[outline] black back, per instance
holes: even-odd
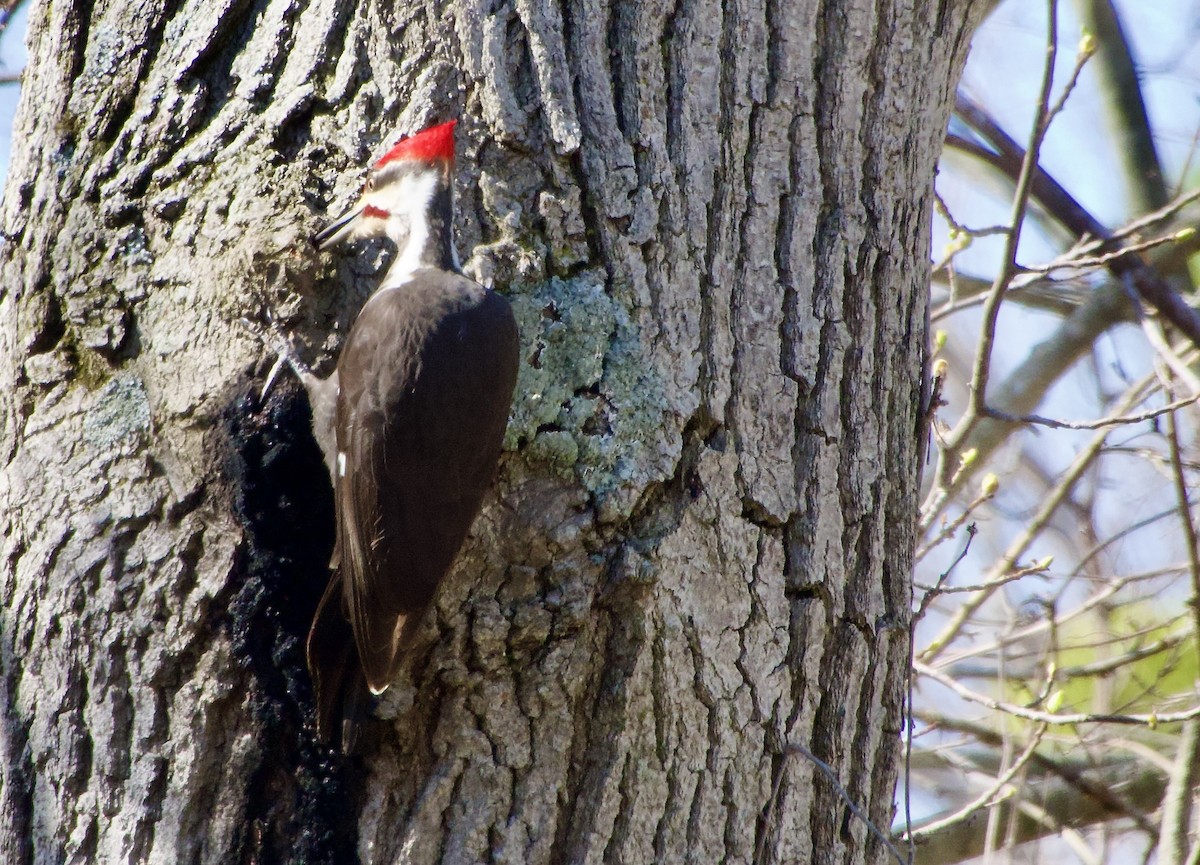
[[[334,467],[337,531],[333,579],[310,633],[309,657],[318,698],[318,726],[328,738],[347,683],[340,681],[351,661],[339,647],[321,647],[320,634],[343,630],[322,618],[345,614],[363,673],[372,691],[381,692],[394,676],[401,654],[462,545],[493,476],[511,404],[518,364],[518,335],[509,302],[457,273],[427,266],[416,271],[405,285],[381,290],[369,300],[352,329],[338,365],[340,390],[336,410],[337,459]]]

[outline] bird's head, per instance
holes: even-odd
[[[404,233],[410,231],[415,219],[424,217],[438,188],[449,183],[454,159],[454,129],[456,120],[428,128],[400,141],[373,165],[369,173],[359,200],[350,210],[314,235],[311,240],[318,250],[325,250],[342,241],[387,236],[399,242]]]

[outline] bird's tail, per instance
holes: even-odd
[[[342,608],[341,575],[335,571],[317,608],[307,642],[307,661],[313,685],[316,708],[316,731],[319,739],[346,754],[355,754],[370,704],[367,694],[367,684],[358,659],[352,629]]]

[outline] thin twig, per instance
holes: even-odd
[[[1017,272],[1016,259],[1022,228],[1032,189],[1033,179],[1038,166],[1041,146],[1048,128],[1048,109],[1053,83],[1054,64],[1057,53],[1057,7],[1055,1],[1049,2],[1046,55],[1034,124],[1018,176],[1009,219],[1010,230],[1007,235],[1002,263],[983,306],[983,323],[981,327],[978,351],[970,384],[971,397],[967,414],[961,423],[965,431],[973,428],[985,404],[985,395],[991,367],[992,351],[1000,308],[1004,293],[1013,275]]]
[[[950,226],[955,232],[975,238],[1004,234],[1008,233],[1009,227],[1005,225],[996,225],[977,229],[973,229],[957,221],[953,216],[941,195],[934,189],[935,208],[938,213]]]
[[[1186,194],[1178,195],[1164,207],[1140,217],[1127,223],[1110,234],[1109,239],[1116,240],[1123,239],[1167,220],[1178,213],[1188,205],[1200,198],[1200,187]],[[1097,247],[1101,244],[1097,240]],[[1186,172],[1182,177],[1187,177]]]
[[[1088,663],[1059,669],[1057,674],[1064,679],[1106,676],[1128,668],[1136,662],[1173,649],[1193,636],[1192,630],[1180,634],[1162,638],[1144,646],[1119,655]]]
[[[939,595],[980,591],[990,589],[1033,575],[1044,575],[1049,567],[1049,563],[1042,562],[1012,572],[998,578],[992,582],[960,586],[952,586],[932,585],[916,583],[916,587],[925,591]]]
[[[1095,45],[1094,40],[1091,44],[1085,43],[1081,44],[1081,50],[1077,53],[1072,72],[1067,83],[1061,92],[1059,97],[1047,112],[1046,125],[1047,127],[1064,108],[1066,103],[1076,86],[1083,68],[1095,53]],[[1050,3],[1056,3],[1056,0],[1049,0]]]
[[[990,585],[999,576],[1010,571],[1061,506],[1085,471],[1101,451],[1109,433],[1106,428],[1098,432],[1084,449],[1079,452],[1058,484],[1043,501],[1038,511],[1009,546],[983,582]],[[918,655],[923,661],[930,661],[944,650],[970,618],[995,593],[995,587],[975,593],[958,608],[939,634]],[[1153,376],[1147,376],[1128,389],[1116,408],[1118,413],[1123,413],[1144,399],[1144,392],[1153,382]]]
[[[931,551],[949,538],[954,536],[959,528],[970,519],[974,511],[995,497],[996,489],[990,486],[974,498],[956,518],[948,523],[930,540],[915,552],[915,561],[919,562]],[[919,528],[923,533],[928,527],[922,524]]]
[[[1070,421],[1058,420],[1037,415],[1015,416],[987,407],[986,416],[1009,423],[1039,425],[1058,429],[1081,430],[1095,430],[1110,427],[1134,424],[1157,418],[1164,415],[1170,415],[1177,410],[1200,401],[1200,392],[1190,397],[1178,400],[1159,408],[1141,413],[1101,418],[1093,421]]]
[[[1171,507],[1153,514],[1126,526],[1111,536],[1089,548],[1077,564],[1071,574],[1072,577],[1079,575],[1094,559],[1106,550],[1113,544],[1123,540],[1131,534],[1149,526],[1162,519],[1169,517],[1175,513],[1175,508]],[[1178,568],[1162,569],[1169,572]]]
[[[1021,267],[1025,274],[1044,276],[1059,270],[1073,269],[1078,270],[1093,269],[1105,267],[1124,257],[1138,254],[1165,245],[1180,242],[1190,236],[1189,230],[1185,230],[1127,245],[1106,253],[1090,256],[1081,254],[1085,250],[1077,246],[1064,255],[1042,265],[1030,265]]]
[[[990,709],[1032,721],[1055,725],[1070,725],[1104,723],[1145,726],[1153,728],[1163,724],[1179,723],[1200,717],[1200,705],[1179,712],[1134,714],[1092,713],[1056,713],[1031,709],[984,695],[965,687],[951,677],[945,675],[929,665],[916,661],[913,668],[920,674],[927,676],[953,691],[962,698]]]
[[[1035,729],[1025,749],[1013,762],[1011,766],[974,800],[947,817],[925,824],[913,833],[912,841],[916,843],[927,837],[970,818],[978,811],[995,803],[1002,792],[1005,799],[1017,795],[1019,791],[1009,786],[1014,776],[1027,765],[1033,757],[1047,728],[1045,723]]]
[[[977,533],[976,525],[972,524],[967,526],[967,538],[962,549],[946,570],[940,574],[935,585],[926,590],[913,617],[912,621],[913,627],[922,619],[931,603],[940,592],[954,570],[966,557],[969,551],[972,541]]]
[[[1085,795],[1097,801],[1114,813],[1118,813],[1130,819],[1144,832],[1153,833],[1153,824],[1136,808],[1103,783],[1092,779],[1065,758],[1061,759],[1038,752],[1032,756],[1032,761],[1043,770],[1060,778]],[[985,724],[954,717],[928,710],[918,712],[919,719],[933,728],[954,731],[970,736],[984,745],[995,748],[1001,744],[1001,735]],[[1103,764],[1099,767],[1093,767],[1088,763],[1086,768],[1108,768]],[[1130,758],[1124,758],[1126,764]]]
[[[980,643],[960,650],[946,657],[943,663],[953,665],[967,659],[987,655],[1007,646],[1039,635],[1048,629],[1050,623],[1043,619],[1013,631],[1002,638],[988,643]],[[1057,627],[1065,624],[1109,603],[1114,596],[1127,586],[1149,577],[1142,574],[1117,578],[1067,612],[1056,616],[1054,622]],[[1154,577],[1161,575],[1157,570],[1149,573]]]
[[[785,756],[794,752],[806,758],[822,773],[853,815],[860,819],[866,826],[869,831],[901,865],[908,865],[908,863],[885,833],[880,830],[840,783],[833,769],[800,743],[790,743],[785,750]]]

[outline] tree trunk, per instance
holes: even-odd
[[[909,581],[918,468],[931,180],[954,87],[980,3],[541,2],[410,4],[226,0],[220,3],[41,3],[35,11],[3,218],[0,343],[5,551],[0,572],[0,858],[5,862],[878,862],[886,855],[808,760],[784,755],[797,742],[831,765],[847,792],[885,831],[891,820],[908,649]],[[459,115],[458,238],[473,273],[513,299],[524,337],[521,377],[498,481],[402,677],[379,703],[376,739],[364,759],[344,761],[314,743],[302,638],[327,576],[332,498],[299,391],[290,381],[261,407],[254,391],[270,357],[237,320],[269,310],[297,335],[304,356],[326,369],[389,250],[370,247],[319,258],[303,238],[356,191],[362,167],[399,135]]]

